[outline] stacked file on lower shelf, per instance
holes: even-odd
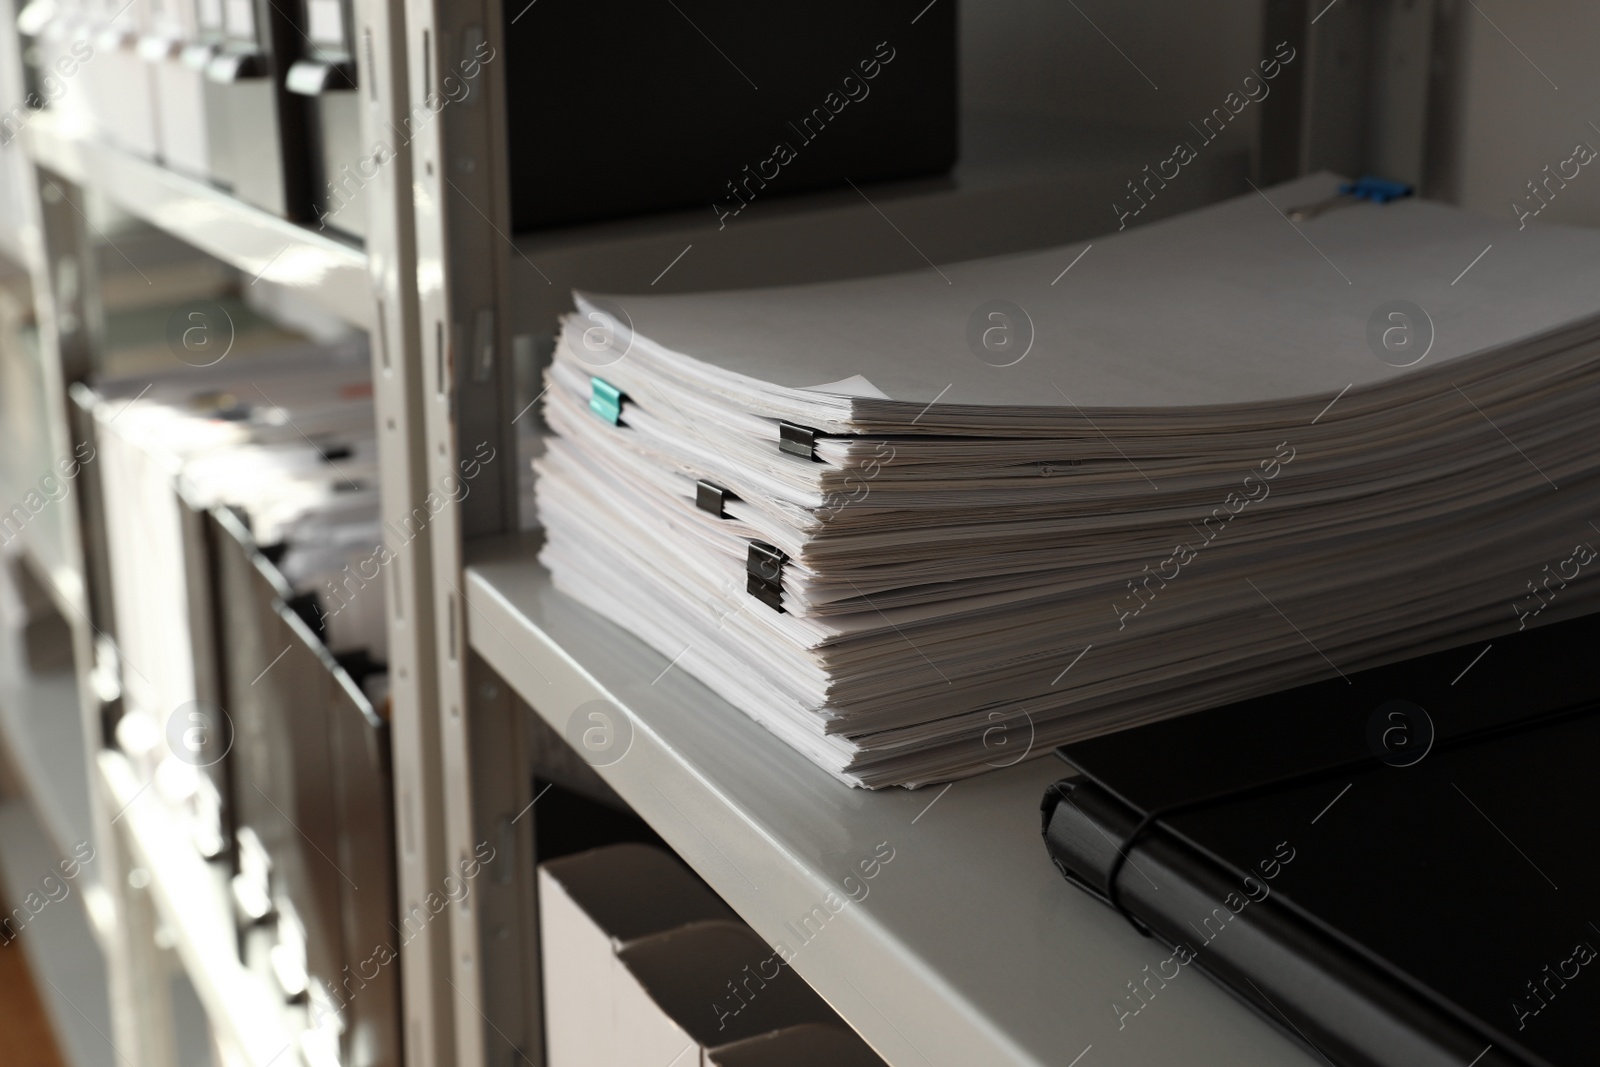
[[[1295,227],[1285,215],[1334,191],[1336,179],[1320,175],[1078,246],[881,278],[770,290],[667,297],[580,297],[549,370],[545,417],[557,435],[536,467],[546,563],[558,587],[622,624],[844,781],[867,786],[928,783],[1003,766],[1073,739],[1600,607],[1589,502],[1600,468],[1590,426],[1600,394],[1600,235],[1566,228],[1518,229],[1421,200],[1343,207]]]

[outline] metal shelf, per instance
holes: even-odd
[[[203,860],[159,799],[139,783],[130,762],[118,752],[103,749],[96,757],[97,770],[122,841],[127,846],[127,865],[148,873],[148,895],[203,1006],[218,1044],[238,1056],[238,1064],[256,1067],[296,1063],[295,1055],[284,1056],[296,1039],[283,997],[262,977],[245,968],[237,956],[235,926],[224,872]]]
[[[76,135],[48,110],[33,114],[23,136],[35,164],[80,186],[94,189],[131,214],[244,272],[251,279],[261,278],[291,290],[321,308],[362,329],[372,330],[377,318],[366,252],[244,203],[212,187],[112,147]]]
[[[469,544],[466,596],[470,645],[558,732],[589,700],[610,700],[632,722],[632,745],[616,763],[598,769],[602,777],[768,941],[794,947],[793,967],[895,1067],[1041,1066],[1067,1064],[1091,1046],[1080,1067],[1182,1062],[1195,1067],[1242,1063],[1304,1067],[1319,1062],[1199,974],[1175,981],[1120,1033],[1112,1004],[1167,954],[1103,905],[1067,885],[1052,868],[1038,834],[1038,801],[1062,767],[1047,756],[941,788],[868,792],[843,786],[635,638],[557,592],[536,559],[536,536]],[[795,930],[827,895],[866,894],[845,906],[801,948]],[[883,842],[895,852],[873,881],[842,883]]]

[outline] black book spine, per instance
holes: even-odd
[[[1144,830],[1117,870],[1116,903],[1170,950],[1125,997],[1108,1006],[1122,1028],[1144,1011],[1158,1010],[1160,990],[1197,966],[1282,1030],[1304,1042],[1336,1067],[1543,1067],[1543,1063],[1494,1046],[1476,1030],[1286,905],[1265,877],[1245,877],[1158,825]],[[1110,876],[1120,852],[1143,816],[1096,784],[1069,779],[1052,786],[1043,803],[1043,835],[1053,863],[1070,882],[1110,904]]]

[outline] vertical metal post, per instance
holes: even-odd
[[[425,424],[430,489],[449,500],[432,522],[440,704],[439,749],[443,763],[446,856],[451,874],[466,866],[482,843],[511,842],[511,855],[499,849],[476,893],[448,913],[453,954],[448,969],[456,1019],[454,1062],[464,1067],[542,1060],[542,1038],[530,1014],[536,1002],[520,977],[530,962],[520,953],[525,931],[514,902],[533,891],[517,873],[527,866],[514,834],[501,837],[526,789],[526,767],[514,758],[476,762],[522,751],[514,715],[498,714],[494,700],[479,706],[469,675],[462,562],[464,540],[508,531],[516,525],[516,455],[511,436],[512,367],[508,314],[511,245],[506,143],[503,12],[499,0],[406,0],[413,160],[420,334],[427,388]],[[507,932],[496,944],[517,946],[517,952],[488,951],[484,929]],[[511,883],[496,883],[509,870]]]
[[[486,976],[479,1006],[493,1029],[484,1035],[486,1063],[517,1067],[543,1063],[542,994],[534,876],[535,811],[525,708],[497,673],[475,653],[467,653],[473,727],[470,756],[480,845],[494,848],[494,857],[467,900],[474,901],[472,922],[480,973]]]
[[[366,242],[376,325],[371,341],[383,524],[392,558],[386,569],[392,714],[391,737],[399,901],[402,914],[409,914],[440,888],[450,866],[443,813],[444,777],[439,752],[439,685],[434,542],[445,534],[431,518],[426,406],[430,386],[419,328],[413,195],[416,161],[404,0],[357,0],[354,4],[361,102],[362,176],[377,175],[364,188],[368,217]],[[416,1067],[447,1067],[454,1062],[454,995],[447,980],[451,954],[449,932],[444,923],[428,923],[401,943],[403,1038],[406,1060]]]

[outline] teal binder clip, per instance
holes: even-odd
[[[592,412],[613,425],[619,425],[621,406],[625,396],[619,389],[599,377],[591,377],[591,395],[589,406]]]

